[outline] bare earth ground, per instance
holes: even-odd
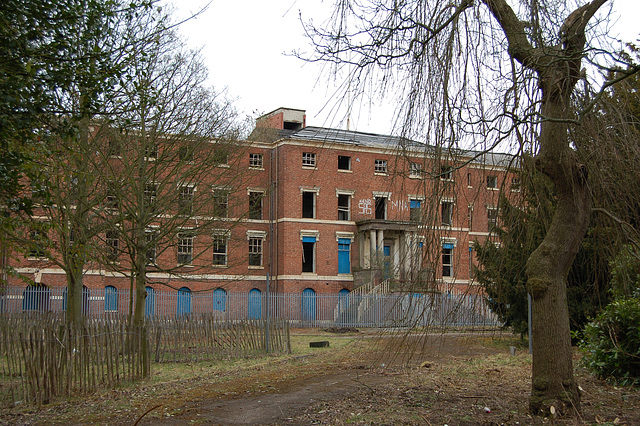
[[[332,347],[319,349],[309,355],[261,359],[244,366],[222,369],[201,363],[191,366],[190,378],[161,382],[153,381],[100,393],[38,408],[21,407],[0,411],[0,424],[135,424],[162,424],[173,425],[196,424],[269,424],[296,425],[319,424],[493,425],[504,424],[615,424],[640,425],[640,395],[635,389],[616,387],[592,378],[580,368],[576,368],[583,391],[582,417],[577,419],[550,419],[532,418],[527,413],[531,359],[526,350],[519,349],[515,356],[510,355],[505,336],[493,333],[416,335],[362,333],[340,336],[315,331],[313,338],[332,340]],[[354,340],[338,349],[339,339]]]

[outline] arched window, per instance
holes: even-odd
[[[187,315],[191,313],[191,290],[187,287],[183,287],[178,290],[177,299],[177,316],[182,316]]]
[[[154,315],[155,311],[155,291],[152,287],[148,286],[145,287],[146,292],[145,305],[145,314],[146,316],[150,316]]]
[[[49,287],[43,284],[28,285],[23,292],[23,311],[33,311],[42,312],[49,311],[50,305],[51,293]]]
[[[218,288],[214,290],[213,297],[213,310],[216,311],[225,311],[226,307],[226,301],[227,293],[224,289],[220,288]]]
[[[302,297],[302,321],[315,321],[316,317],[316,293],[312,288],[308,288],[303,290]]]
[[[261,291],[255,287],[254,289],[250,290],[248,300],[248,313],[249,319],[260,319],[262,316],[262,302]]]
[[[117,289],[113,286],[109,285],[105,287],[104,308],[105,312],[118,312],[118,294]]]

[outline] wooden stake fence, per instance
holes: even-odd
[[[192,362],[230,357],[250,356],[266,352],[266,329],[269,325],[269,351],[273,353],[290,353],[289,326],[287,320],[260,320],[226,321],[207,316],[149,320],[145,327],[129,327],[125,317],[93,318],[76,327],[67,327],[61,314],[36,314],[0,315],[0,405],[12,405],[28,403],[45,404],[57,399],[94,391],[100,387],[112,388],[121,384],[143,379],[150,374],[152,357],[157,362]]]

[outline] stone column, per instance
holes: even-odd
[[[376,246],[376,231],[372,229],[370,232],[370,266],[368,267],[372,268],[374,265],[376,261],[376,251],[377,253]]]

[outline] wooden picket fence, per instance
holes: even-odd
[[[288,321],[282,320],[222,321],[211,316],[148,320],[145,327],[130,327],[124,316],[93,318],[76,327],[67,327],[61,314],[40,314],[0,315],[0,402],[1,406],[21,404],[45,404],[61,398],[94,391],[99,388],[111,388],[124,383],[143,379],[151,373],[151,362],[190,362],[231,357],[248,356],[268,352],[275,353],[290,352]]]
[[[291,353],[289,326],[289,321],[282,319],[258,320],[221,320],[212,315],[202,315],[197,317],[175,318],[166,317],[153,319],[147,321],[153,356],[156,363],[165,362],[193,362],[217,359],[225,357],[242,357],[251,356],[262,353]]]

